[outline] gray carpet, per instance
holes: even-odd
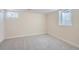
[[[19,38],[9,39],[4,40],[1,44],[0,42],[0,50],[77,50],[79,49],[67,43],[55,38],[56,37],[52,37],[48,35],[38,35],[36,36],[23,37]]]

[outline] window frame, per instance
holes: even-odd
[[[62,26],[72,26],[72,10],[63,10],[65,11],[60,10],[59,13],[59,25]],[[66,21],[68,21],[64,19],[63,21],[62,16],[63,18],[62,14],[65,13],[70,13],[70,24],[64,24],[61,22]]]
[[[6,17],[11,18],[18,18],[18,13],[14,11],[7,11],[6,13]]]

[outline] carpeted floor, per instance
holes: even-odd
[[[35,36],[23,37],[19,38],[9,39],[4,40],[1,44],[0,42],[0,50],[78,50],[79,48],[77,48],[69,44],[58,39],[54,37],[52,37],[48,35],[39,35]]]

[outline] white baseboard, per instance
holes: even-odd
[[[47,34],[55,37],[61,40],[62,40],[67,43],[78,48],[79,48],[79,45],[75,43],[68,40],[66,40],[58,36],[57,36],[49,33]]]
[[[32,33],[34,34],[30,34],[26,35],[27,34],[23,35],[19,35],[8,37],[5,38],[7,39],[17,38],[20,37],[31,36],[37,35],[48,34],[46,33]]]

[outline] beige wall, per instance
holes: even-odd
[[[43,34],[47,33],[48,30],[48,34],[49,34],[65,41],[75,46],[79,47],[79,10],[73,10],[72,16],[73,26],[69,27],[65,27],[61,26],[58,25],[58,11],[53,12],[48,14],[47,16],[43,14],[36,13],[26,12],[17,12],[19,13],[19,17],[16,19],[6,18],[5,25],[6,38],[12,38],[16,37],[27,36],[36,35]]]
[[[59,26],[58,23],[58,11],[54,12],[48,14],[48,20],[47,18],[48,26],[48,33],[51,35],[63,40],[75,46],[79,47],[79,10],[73,10],[72,15],[73,26],[67,27]]]
[[[18,12],[19,16],[17,19],[10,18],[6,18],[5,25],[6,29],[5,30],[6,34],[6,38],[11,38],[23,36],[27,36],[36,35],[43,34],[47,33],[46,26],[46,21],[45,16],[46,15],[37,13],[27,12]]]

